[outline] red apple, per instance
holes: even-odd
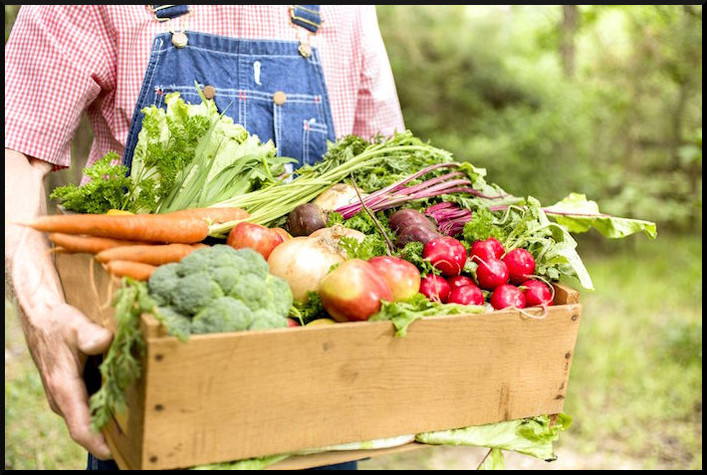
[[[392,256],[376,256],[369,259],[368,262],[375,267],[379,274],[385,279],[391,290],[394,302],[411,298],[418,293],[420,288],[421,276],[418,269],[415,265],[404,259]]]
[[[393,301],[392,292],[385,279],[381,276],[373,265],[361,259],[351,259],[345,261],[324,277],[320,283],[318,291],[324,308],[333,319],[340,322],[355,321],[365,321],[380,310],[382,300]]]
[[[287,317],[287,323],[288,327],[299,327],[300,325],[299,321],[291,317]]]
[[[485,301],[484,296],[480,288],[474,284],[454,288],[449,295],[446,303],[453,303],[465,305],[484,305]]]
[[[232,228],[228,235],[226,244],[236,249],[247,248],[251,248],[257,251],[267,260],[270,254],[275,247],[283,242],[283,237],[276,231],[261,225],[247,222],[241,222]]]
[[[420,291],[423,295],[425,295],[429,300],[440,303],[446,303],[448,297],[451,291],[451,285],[441,276],[433,274],[430,274],[421,280]]]

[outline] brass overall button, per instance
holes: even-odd
[[[285,103],[287,98],[285,93],[281,91],[278,91],[273,94],[273,100],[275,104],[280,105],[281,105]]]
[[[177,48],[181,48],[185,47],[188,43],[188,39],[186,34],[183,32],[177,32],[172,35],[172,41],[173,45]]]
[[[203,92],[204,96],[208,99],[213,99],[216,93],[215,89],[212,85],[208,85],[204,87]]]

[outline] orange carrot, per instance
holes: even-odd
[[[199,248],[209,246],[202,244],[185,244],[173,243],[161,245],[154,244],[114,247],[100,252],[96,255],[96,259],[103,263],[111,261],[125,261],[138,262],[158,266],[164,264],[175,262],[179,262],[182,258]]]
[[[83,253],[96,254],[100,252],[114,247],[147,244],[146,242],[120,240],[108,238],[85,235],[78,235],[59,233],[51,233],[48,237],[50,241],[54,243],[57,247],[62,247],[64,253]]]
[[[153,272],[158,268],[155,266],[138,262],[114,260],[107,263],[105,267],[109,273],[117,277],[130,277],[137,280],[144,281],[148,280]]]
[[[190,217],[197,218],[201,218],[213,223],[218,224],[230,221],[245,219],[249,218],[250,216],[248,212],[240,208],[230,207],[216,207],[212,208],[194,208],[165,213],[166,216]]]
[[[25,224],[37,230],[52,233],[80,234],[124,240],[172,243],[196,243],[204,240],[208,235],[209,227],[206,221],[202,219],[154,214],[116,215],[74,214],[39,216],[35,221]]]

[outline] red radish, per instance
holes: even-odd
[[[523,292],[526,300],[526,306],[530,307],[532,306],[547,305],[549,306],[553,304],[553,297],[550,288],[544,283],[538,280],[528,279],[521,284],[521,288],[524,288]]]
[[[490,302],[494,309],[498,310],[506,308],[513,307],[520,309],[524,308],[527,305],[523,291],[518,287],[511,284],[502,284],[495,289],[491,295]]]
[[[430,300],[440,303],[446,303],[448,297],[451,291],[450,284],[442,277],[434,274],[430,274],[421,279],[420,290],[418,290]]]
[[[485,301],[484,296],[480,288],[474,284],[457,287],[452,290],[448,298],[446,303],[453,303],[465,305],[484,305]]]
[[[493,258],[489,258],[480,262],[476,270],[476,276],[480,287],[486,290],[493,290],[500,285],[508,283],[509,277],[509,272],[506,264],[501,260]]]
[[[468,285],[472,285],[476,286],[476,283],[469,277],[461,275],[453,276],[446,279],[450,285],[452,289],[459,287]]]
[[[502,259],[508,268],[511,283],[518,285],[532,276],[535,271],[536,264],[533,255],[525,249],[517,248],[507,253]]]
[[[460,274],[467,260],[467,252],[465,247],[460,241],[448,236],[443,236],[428,242],[423,249],[423,258],[427,260],[445,276],[454,276]]]
[[[287,317],[287,326],[290,327],[299,327],[300,325],[299,321],[291,317]]]
[[[476,262],[485,261],[491,258],[501,259],[505,251],[501,242],[497,239],[493,237],[490,237],[484,240],[475,241],[472,245],[470,249],[469,255],[472,260]],[[477,259],[473,258],[477,255]]]

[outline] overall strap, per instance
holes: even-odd
[[[159,20],[167,20],[176,18],[185,14],[189,13],[189,5],[150,5],[151,9],[155,15]]]
[[[315,34],[316,34],[322,22],[320,14],[320,5],[291,5],[290,10],[291,22],[304,28]]]

